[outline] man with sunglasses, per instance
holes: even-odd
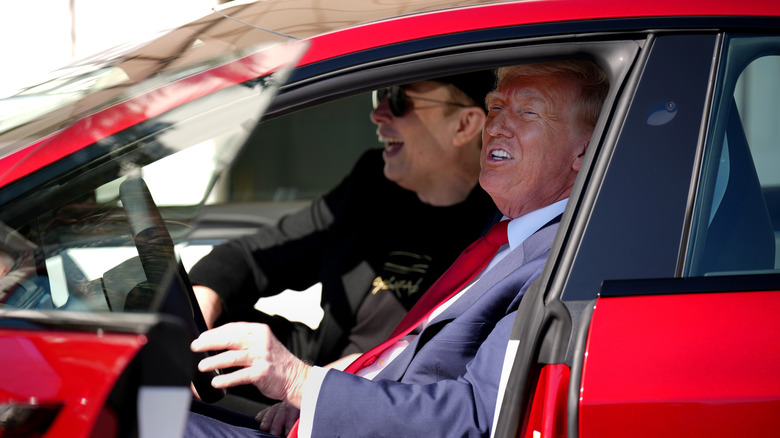
[[[362,353],[385,338],[428,287],[489,224],[497,211],[491,199],[478,185],[481,130],[486,116],[483,101],[494,80],[491,72],[475,72],[444,77],[374,91],[371,119],[377,126],[377,135],[384,148],[367,151],[338,186],[303,210],[281,219],[278,225],[215,247],[213,251],[192,268],[190,275],[205,318],[210,327],[233,321],[265,322],[292,353],[309,363],[339,367],[337,360]],[[322,282],[322,307],[325,314],[316,331],[303,324],[258,312],[253,306],[259,297],[274,295],[286,289],[301,290]],[[236,395],[263,401],[256,388],[250,385],[230,390]]]

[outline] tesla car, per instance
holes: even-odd
[[[491,435],[498,437],[773,436],[780,427],[780,97],[780,3],[772,1],[713,2],[578,0],[503,1],[449,0],[348,2],[341,0],[270,0],[226,3],[211,14],[144,43],[103,53],[53,72],[49,78],[0,101],[0,437],[181,436],[191,396],[190,381],[208,402],[222,397],[195,368],[188,342],[204,327],[187,278],[187,267],[217,243],[268,225],[326,191],[340,179],[364,150],[379,146],[368,117],[371,90],[444,75],[558,58],[583,57],[598,63],[609,75],[610,90],[544,271],[522,300],[508,348]]]

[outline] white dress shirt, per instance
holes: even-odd
[[[568,198],[511,220],[507,227],[508,239],[508,244],[501,247],[489,264],[472,282],[457,294],[441,305],[414,331],[380,354],[373,364],[360,370],[357,374],[368,379],[372,379],[385,367],[403,351],[424,328],[430,320],[432,320],[458,299],[464,293],[486,272],[491,269],[511,251],[518,247],[529,237],[554,218],[563,213],[567,202]],[[298,433],[298,438],[310,438],[313,425],[314,412],[317,401],[317,397],[326,373],[327,369],[315,366],[311,370],[309,375],[303,386],[302,404],[300,412],[300,419]],[[505,216],[502,220],[508,220]]]

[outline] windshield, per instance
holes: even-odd
[[[201,70],[161,84],[162,78],[154,78],[155,85],[139,84],[151,90],[73,123],[55,135],[30,146],[19,161],[7,156],[0,164],[9,182],[0,189],[0,309],[64,310],[86,312],[155,312],[161,304],[161,285],[166,285],[178,262],[173,247],[187,235],[201,205],[218,186],[220,173],[231,163],[306,46],[296,43],[284,49],[266,49],[228,63],[203,64]],[[96,71],[91,77],[98,77],[103,73]]]

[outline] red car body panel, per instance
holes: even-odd
[[[780,327],[777,323],[777,311],[780,307],[780,294],[776,291],[604,298],[598,299],[589,332],[581,386],[579,419],[581,437],[613,437],[706,436],[713,437],[758,436],[780,429],[780,381],[776,378],[780,365]]]
[[[489,4],[450,10],[438,11],[400,19],[392,19],[366,26],[358,26],[340,31],[328,33],[312,38],[312,47],[302,60],[303,65],[355,52],[411,40],[483,29],[546,23],[561,23],[569,21],[600,20],[651,17],[738,16],[780,16],[780,3],[769,0],[757,2],[721,2],[697,1],[680,2],[667,0],[652,2],[628,2],[617,0],[589,1],[569,0],[552,0]]]
[[[524,433],[521,435],[525,438],[536,438],[540,436],[548,438],[562,438],[566,436],[566,425],[568,393],[570,377],[570,368],[564,364],[545,365],[541,370],[532,399],[532,404],[529,413],[527,424],[523,426]]]
[[[51,436],[85,437],[90,436],[108,395],[121,373],[146,342],[146,336],[137,334],[93,333],[60,331],[15,330],[2,329],[0,333],[0,367],[3,371],[3,377],[0,381],[0,406],[21,405],[32,408],[53,406],[61,408],[47,432]]]

